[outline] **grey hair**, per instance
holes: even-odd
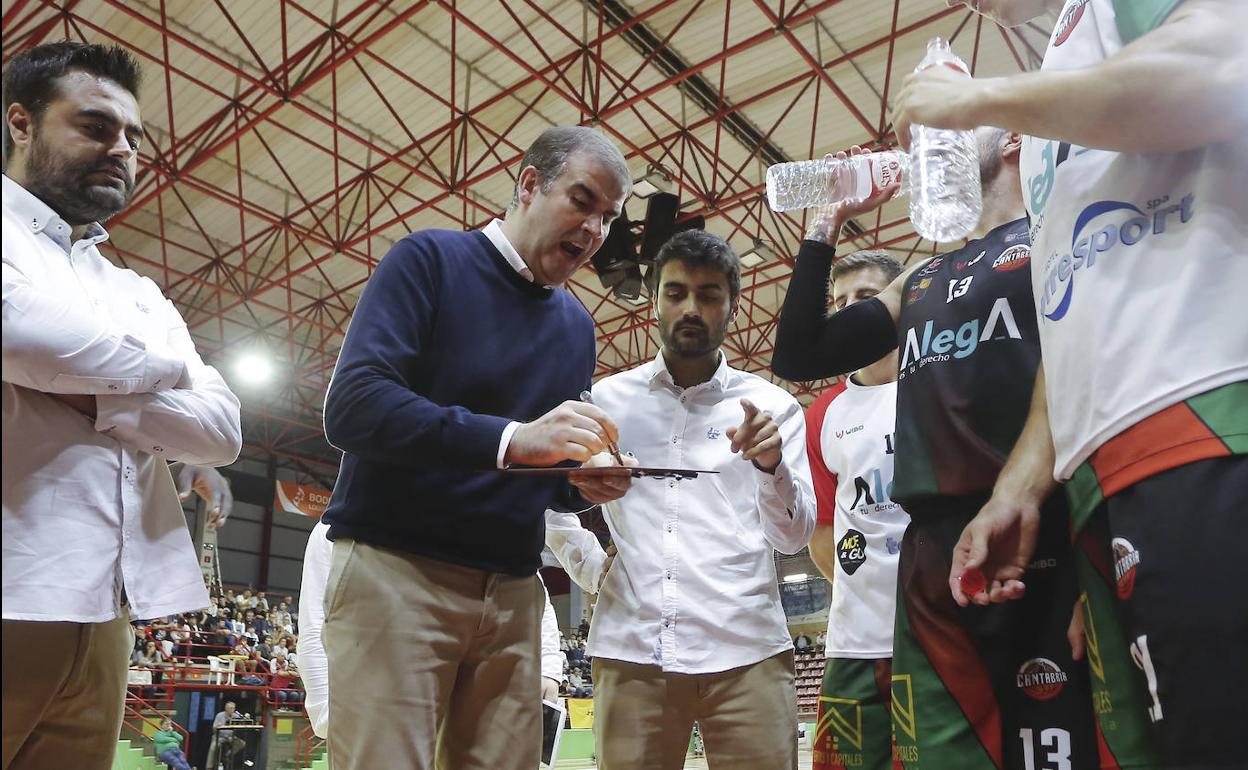
[[[583,152],[597,160],[613,172],[625,193],[631,190],[632,180],[628,164],[620,151],[611,141],[598,131],[584,126],[556,126],[543,131],[527,150],[521,164],[520,170],[532,165],[537,173],[539,187],[544,194],[549,193],[555,181],[565,170],[569,157],[576,152]],[[517,182],[513,190],[513,198],[507,210],[514,210],[519,204],[519,174],[517,174]]]
[[[890,282],[903,272],[904,268],[901,262],[887,252],[880,250],[862,250],[850,254],[835,261],[832,268],[832,280],[835,281],[851,273],[866,269],[879,269],[886,278],[886,282]]]

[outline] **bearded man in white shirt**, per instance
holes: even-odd
[[[803,410],[792,395],[758,376],[730,368],[720,347],[739,307],[740,261],[725,240],[698,230],[673,236],[656,257],[654,309],[663,347],[653,362],[602,380],[593,387],[593,402],[618,421],[621,445],[645,465],[713,470],[694,479],[648,479],[634,484],[628,495],[603,507],[618,554],[612,559],[571,514],[547,513],[547,543],[577,583],[587,590],[600,590],[589,641],[594,686],[596,751],[602,770],[672,770],[683,767],[693,722],[699,723],[711,769],[778,770],[797,767],[797,729],[792,646],[778,592],[772,551],[795,553],[805,546],[815,525],[815,505],[805,447]]]
[[[3,770],[66,767],[105,770],[111,766],[121,719],[130,644],[129,618],[156,618],[208,606],[209,600],[166,459],[208,466],[232,463],[240,450],[239,403],[217,372],[199,359],[182,317],[152,281],[112,265],[95,247],[108,236],[99,224],[126,207],[133,192],[138,148],[143,136],[137,100],[139,73],[135,60],[122,49],[62,41],[27,50],[11,59],[4,74],[6,168],[3,183],[3,751]]]

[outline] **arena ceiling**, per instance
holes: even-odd
[[[234,380],[236,358],[255,351],[273,360],[278,376],[261,389],[239,383],[248,458],[270,462],[321,483],[332,483],[339,455],[323,441],[321,404],[352,309],[374,266],[394,241],[417,228],[479,228],[507,207],[523,149],[545,126],[575,123],[598,126],[624,150],[636,179],[659,169],[679,197],[681,220],[703,216],[706,228],[763,260],[744,273],[741,313],[727,343],[731,365],[767,376],[775,321],[804,223],[803,217],[771,214],[762,195],[764,170],[769,163],[814,157],[852,145],[893,145],[889,100],[935,34],[949,38],[979,76],[1037,68],[1048,34],[1038,25],[1007,31],[940,0],[429,0],[3,0],[3,57],[53,38],[117,42],[135,51],[146,69],[140,101],[147,133],[133,205],[111,221],[107,256],[155,280],[180,308],[205,359]],[[587,265],[569,287],[597,319],[600,377],[651,359],[657,351],[649,307],[615,298]],[[902,200],[853,225],[853,247],[886,247],[907,261],[935,250],[911,231]],[[647,203],[634,197],[625,208],[631,220],[644,220]],[[823,383],[791,388],[805,401]]]

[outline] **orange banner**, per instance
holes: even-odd
[[[276,484],[274,507],[291,513],[318,518],[325,512],[330,500],[330,491],[317,487],[292,483],[278,480]]]

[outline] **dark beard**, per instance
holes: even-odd
[[[726,333],[726,326],[718,336],[712,334],[708,327],[702,326],[705,336],[693,339],[679,337],[675,328],[670,331],[662,331],[660,335],[663,343],[664,349],[681,358],[699,358],[707,355],[721,346]],[[662,325],[660,329],[666,329]]]
[[[104,222],[125,208],[134,192],[135,183],[125,168],[108,159],[89,169],[72,167],[59,157],[37,135],[31,146],[26,166],[26,189],[55,211],[70,226],[79,226],[95,222]],[[116,188],[89,184],[84,178],[91,172],[115,168],[126,174],[125,192]]]

